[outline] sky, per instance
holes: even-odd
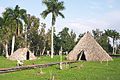
[[[78,35],[87,31],[95,30],[97,28],[101,30],[110,29],[114,29],[120,32],[120,0],[58,0],[60,1],[64,1],[65,9],[65,10],[61,12],[65,15],[65,19],[63,19],[60,17],[58,17],[56,23],[55,27],[56,31],[57,32],[61,31],[64,27],[69,27],[70,30],[72,30]],[[5,8],[8,7],[14,8],[17,4],[18,6],[19,4],[20,8],[28,10],[27,11],[27,13],[34,15],[38,17],[39,17],[41,22],[45,22],[47,26],[46,25],[47,29],[51,27],[51,17],[49,14],[48,16],[45,20],[41,18],[40,13],[42,13],[42,11],[46,9],[45,5],[42,4],[42,0],[0,0],[0,16],[1,16],[3,11],[5,11]]]

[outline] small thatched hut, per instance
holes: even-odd
[[[27,48],[21,48],[17,49],[12,55],[10,55],[8,59],[13,60],[32,60],[36,59],[35,55]]]
[[[108,54],[96,41],[88,31],[80,40],[70,53],[68,54],[67,59],[70,60],[77,61],[75,60],[79,60],[94,61],[108,61],[113,59],[108,55]]]

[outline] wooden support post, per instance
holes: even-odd
[[[60,68],[62,71],[62,46],[59,52],[60,56]]]

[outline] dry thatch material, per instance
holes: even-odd
[[[107,54],[107,53],[96,41],[88,31],[80,40],[71,52],[68,54],[67,59],[70,60],[77,61],[75,60],[79,60],[94,61],[108,61],[113,59]]]
[[[32,52],[27,48],[21,48],[17,49],[12,55],[10,55],[8,59],[13,60],[32,60],[36,59],[36,58]]]

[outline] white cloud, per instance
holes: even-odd
[[[83,33],[87,31],[90,31],[97,28],[101,30],[108,29],[114,29],[120,32],[120,27],[119,29],[120,25],[120,15],[119,17],[120,11],[112,11],[114,12],[110,12],[106,14],[101,18],[95,19],[81,20],[83,19],[75,19],[65,23],[65,25],[69,27],[69,28],[74,30],[78,35],[81,33]]]
[[[120,11],[114,11],[112,12],[111,12],[105,15],[106,17],[102,20],[106,21],[109,25],[111,25],[112,30],[113,29],[117,29],[116,30],[120,31],[119,26],[120,28],[120,18],[119,14],[120,16]]]
[[[107,28],[107,24],[103,21],[99,21],[94,19],[95,20],[90,19],[92,20],[81,20],[75,21],[71,21],[65,24],[72,29],[78,34],[82,33],[93,30],[94,29],[98,28],[102,30],[105,30],[103,29]]]

